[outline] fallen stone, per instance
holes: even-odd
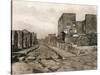
[[[52,60],[47,60],[43,59],[45,60],[41,60],[42,64],[43,64],[49,69],[52,71],[54,71],[58,69],[59,68],[59,64]]]
[[[12,65],[12,74],[25,74],[32,73],[33,69],[32,69],[31,65],[29,65],[25,63],[21,62],[22,63],[18,62],[13,64]]]

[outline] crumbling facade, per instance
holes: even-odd
[[[60,35],[60,33],[66,31],[67,30],[68,31],[72,28],[73,28],[74,25],[75,27],[76,18],[76,14],[72,13],[63,13],[58,22],[58,35]]]
[[[59,39],[65,41],[66,42],[70,42],[70,41],[69,37],[71,36],[72,35],[70,34],[75,32],[75,28],[76,24],[75,25],[76,21],[76,14],[74,13],[63,13],[58,22],[58,35]]]
[[[77,45],[81,45],[81,44],[84,45],[89,45],[90,41],[91,43],[90,38],[87,37],[89,33],[90,36],[90,34],[94,34],[95,33],[96,35],[97,31],[97,20],[96,15],[90,14],[86,14],[85,16],[85,20],[81,21],[76,21],[76,14],[74,13],[63,13],[59,20],[58,21],[58,39],[62,40],[66,43],[75,43],[75,41],[73,39],[77,40],[77,44],[76,42]],[[92,41],[95,42],[97,37],[95,36],[93,36],[92,40],[93,38],[96,39]],[[83,44],[84,40],[85,41],[87,42]],[[82,42],[81,43],[79,44],[78,41]],[[74,38],[74,35],[78,35],[76,36]]]

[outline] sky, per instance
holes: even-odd
[[[51,3],[41,2],[37,2],[25,0],[26,1],[22,0],[24,1],[20,0],[13,0],[12,5],[12,30],[20,30],[27,29],[28,31],[37,33],[37,37],[39,38],[43,38],[49,34],[53,34],[56,33],[57,35],[58,29],[58,20],[63,13],[76,13],[76,20],[79,21],[84,20],[85,18],[85,14],[96,14],[97,12],[96,6],[92,5],[94,6],[90,5],[79,5],[67,4]]]

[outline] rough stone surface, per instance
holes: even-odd
[[[28,53],[28,55],[24,58],[26,59],[19,62],[16,62],[12,64],[13,74],[14,74],[18,73],[16,74],[32,73],[39,73],[50,72],[54,72],[69,71],[85,70],[92,70],[97,69],[97,52],[96,47],[77,47],[81,52],[81,49],[83,49],[87,52],[89,53],[85,53],[83,54],[77,55],[66,57],[63,59],[63,55],[65,56],[66,56],[66,53],[63,53],[63,50],[62,53],[61,52],[62,56],[60,56],[60,53],[56,53],[56,50],[52,50],[55,48],[52,48],[52,49],[45,45],[39,45],[41,46],[37,49],[32,51],[33,52]],[[87,50],[85,49],[89,49],[89,51]],[[59,52],[58,49],[57,51]],[[74,47],[73,49],[75,49]],[[20,59],[22,59],[21,57]]]

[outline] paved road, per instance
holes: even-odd
[[[58,54],[53,50],[45,45],[41,43],[40,42],[39,48],[29,53],[28,52],[28,56],[32,56],[30,57],[34,56],[32,57],[43,58],[57,58],[58,56]]]
[[[63,58],[70,57],[71,56],[75,56],[75,55],[69,52],[67,52],[58,48],[50,46],[51,45],[47,45],[43,43],[40,43],[40,44],[39,48],[28,54],[28,55],[33,56],[38,56],[38,58],[58,58],[59,56]]]
[[[58,48],[46,45],[42,43],[40,43],[40,45],[38,49],[32,50],[32,52],[28,53],[27,56],[30,57],[35,57],[36,59],[35,61],[29,62],[27,62],[27,63],[23,61],[21,62],[17,62],[12,64],[12,68],[14,73],[16,74],[17,73],[37,73],[48,72],[59,71],[57,72],[61,71],[59,72],[64,71],[83,70],[96,69],[97,64],[96,61],[97,60],[96,57],[97,53],[96,55],[96,51],[95,51],[88,55],[82,56],[73,56],[71,53],[67,52],[64,51]],[[61,57],[69,57],[66,59],[56,59],[58,60],[60,61],[56,61],[52,59],[51,58],[58,58],[59,54]],[[50,59],[49,60],[46,58],[50,58]],[[41,60],[37,60],[38,59],[43,59]]]

